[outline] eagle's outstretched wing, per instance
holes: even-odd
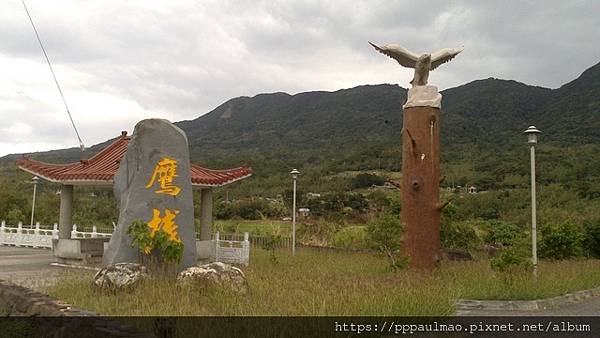
[[[417,60],[419,56],[409,51],[398,45],[394,44],[388,44],[380,47],[370,42],[369,42],[376,50],[394,59],[401,65],[405,67],[411,68],[415,68]]]
[[[430,70],[433,70],[442,64],[451,60],[458,54],[464,50],[464,47],[457,48],[445,48],[435,52],[431,56],[431,63]]]

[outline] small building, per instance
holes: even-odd
[[[472,194],[476,194],[477,192],[477,188],[474,186],[469,186],[467,189],[467,193]]]

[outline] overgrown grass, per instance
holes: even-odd
[[[267,230],[268,232],[268,227],[272,225],[280,227],[284,233],[289,234],[291,227],[291,222],[272,220],[218,220],[214,222],[214,228],[225,233],[234,233],[243,234],[244,232],[248,232],[253,235],[263,235]]]
[[[279,252],[279,263],[275,264],[270,261],[268,252],[258,249],[253,249],[250,266],[244,269],[250,285],[250,293],[243,296],[208,290],[176,287],[172,280],[158,279],[148,281],[132,291],[113,294],[100,292],[91,287],[91,274],[87,273],[74,277],[65,278],[58,285],[47,290],[51,295],[80,307],[108,315],[230,315],[235,316],[296,315],[302,316],[373,315],[401,316],[406,315],[450,315],[454,312],[453,303],[459,298],[496,299],[530,299],[553,296],[576,290],[591,288],[600,285],[600,261],[596,260],[557,262],[541,262],[536,281],[528,273],[507,278],[492,271],[487,261],[475,262],[444,262],[441,268],[433,274],[420,273],[412,271],[391,272],[387,267],[385,260],[368,253],[315,251],[307,249],[298,250],[295,258],[284,252]]]

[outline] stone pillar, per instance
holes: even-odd
[[[62,185],[60,196],[60,202],[59,225],[59,239],[71,239],[71,229],[73,224],[72,219],[73,193],[73,185]]]
[[[401,185],[402,197],[402,220],[405,225],[403,241],[405,253],[410,257],[410,266],[419,269],[430,270],[436,268],[440,255],[440,213],[441,207],[439,201],[440,164],[439,160],[440,152],[440,127],[439,108],[424,106],[408,107],[404,108],[403,124],[402,181]]]
[[[212,188],[202,188],[201,191],[201,204],[200,227],[200,240],[211,240],[212,222],[213,200],[213,193]]]

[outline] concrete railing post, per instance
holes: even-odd
[[[213,195],[212,188],[201,189],[201,204],[200,227],[200,240],[210,240],[212,231],[212,222],[213,200]]]
[[[52,237],[54,239],[58,239],[59,237],[59,235],[58,224],[56,223],[53,224]]]
[[[64,239],[68,239],[70,238],[72,222],[73,191],[73,185],[63,185],[61,189],[60,200],[59,228],[59,238]]]

